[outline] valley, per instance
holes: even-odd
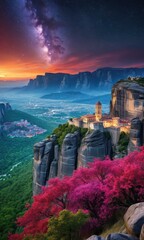
[[[0,138],[0,203],[1,207],[0,209],[0,213],[3,217],[0,223],[0,231],[1,233],[0,238],[3,240],[7,239],[8,232],[15,232],[17,227],[15,222],[17,217],[23,213],[25,209],[25,205],[27,202],[31,202],[32,192],[32,171],[33,149],[34,144],[44,139],[51,134],[54,129],[60,124],[67,122],[69,118],[74,117],[78,117],[82,114],[90,113],[94,112],[94,108],[93,104],[85,104],[81,103],[80,105],[74,103],[67,100],[63,100],[53,99],[54,100],[46,99],[41,99],[42,94],[20,94],[16,95],[12,90],[10,95],[6,90],[1,92],[0,97],[0,102],[9,102],[11,105],[13,110],[6,113],[4,118],[5,122],[12,122],[16,121],[20,122],[22,119],[26,120],[33,125],[36,125],[43,129],[48,130],[44,133],[30,138],[24,138],[20,137],[10,138],[4,134]],[[108,111],[108,104],[104,104],[104,111]],[[76,99],[78,101],[79,94],[78,93]]]

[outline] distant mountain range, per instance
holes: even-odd
[[[129,77],[140,77],[144,76],[144,68],[102,68],[92,72],[81,72],[77,74],[55,73],[45,73],[45,76],[39,75],[34,79],[31,79],[28,84],[24,89],[24,90],[28,90],[43,91],[43,90],[52,92],[61,91],[92,91],[101,90],[103,89],[110,90],[114,83],[121,79],[125,79]]]

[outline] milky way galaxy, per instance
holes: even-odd
[[[38,34],[39,39],[43,52],[47,54],[47,58],[48,62],[54,61],[58,59],[63,53],[64,55],[64,50],[63,43],[60,36],[60,31],[59,31],[62,26],[62,25],[59,18],[58,20],[58,14],[56,10],[56,6],[54,2],[55,1],[48,0],[50,1],[44,1],[26,0],[25,5],[26,7],[30,13],[31,18]]]
[[[143,28],[144,24],[144,5],[143,0],[91,0],[17,0],[13,1],[9,0],[0,1],[0,57],[0,79],[27,79],[35,77],[35,75],[47,72],[63,72],[76,73],[82,71],[92,71],[102,67],[144,67],[144,32]]]

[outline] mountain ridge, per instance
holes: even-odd
[[[101,68],[96,70],[96,71],[91,72],[85,71],[87,72],[80,72],[76,74],[62,73],[45,73],[45,75],[39,75],[34,79],[30,79],[30,80],[27,86],[23,88],[23,90],[27,90],[32,91],[30,90],[41,91],[45,90],[48,91],[66,91],[70,90],[77,91],[93,91],[105,89],[110,89],[117,81],[121,79],[125,79],[129,77],[143,77],[144,75],[144,68],[112,68],[106,67],[108,68]]]

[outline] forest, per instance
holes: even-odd
[[[17,221],[18,226],[21,228],[21,232],[15,234],[11,234],[9,238],[11,240],[19,240],[23,239],[27,240],[34,239],[40,239],[57,240],[61,239],[66,240],[70,239],[72,240],[85,239],[89,236],[95,234],[100,234],[106,226],[108,222],[112,224],[115,220],[119,218],[121,214],[125,212],[130,205],[135,203],[144,201],[144,179],[143,175],[144,171],[144,147],[142,147],[137,151],[133,152],[121,159],[117,159],[113,161],[107,158],[103,162],[97,159],[92,163],[89,164],[87,168],[80,168],[76,170],[71,177],[65,177],[62,179],[57,178],[49,180],[48,187],[44,187],[42,193],[34,197],[33,202],[26,205],[27,209],[23,216],[19,217]],[[79,224],[75,228],[75,220]]]
[[[45,134],[38,135],[32,138],[16,138],[12,139],[6,136],[0,137],[0,156],[1,154],[0,163],[0,217],[1,215],[0,222],[0,239],[3,240],[7,239],[8,232],[15,232],[17,228],[15,221],[16,222],[17,217],[23,214],[25,210],[25,203],[31,201],[32,195],[32,169],[33,149],[33,145],[37,142],[43,140],[56,126],[56,124],[49,126],[47,122],[30,115],[24,112],[16,110],[6,112],[5,121],[17,121],[21,119],[26,119],[31,123],[48,130]]]

